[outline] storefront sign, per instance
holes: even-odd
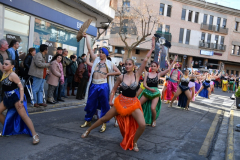
[[[222,53],[215,53],[214,51],[214,55],[221,56],[222,56]]]
[[[0,0],[0,3],[2,3],[4,4],[15,8],[26,12],[37,16],[56,23],[66,26],[73,29],[78,30],[83,23],[83,22],[79,20],[62,13],[48,7],[32,0],[8,0]],[[97,28],[93,26],[90,25],[86,33],[91,35],[93,36],[97,36]]]
[[[47,62],[50,62],[55,54],[56,54],[57,50],[58,47],[62,47],[62,44],[60,43],[50,41],[42,40],[42,44],[46,44],[48,47],[48,53],[46,57],[47,57]]]
[[[203,55],[213,56],[214,51],[213,53],[213,51],[201,50],[200,49],[200,54]]]

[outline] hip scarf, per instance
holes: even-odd
[[[89,90],[87,103],[84,110],[87,112],[85,116],[85,121],[91,121],[94,114],[96,113],[97,109],[99,109],[101,110],[101,114],[100,117],[102,117],[110,110],[109,101],[109,87],[108,83],[96,84],[92,83],[90,86]]]
[[[102,84],[107,83],[107,79],[93,79],[92,82],[94,84]]]
[[[201,82],[200,84],[196,82],[195,83],[195,93],[197,93],[201,86]]]
[[[212,81],[211,80],[210,85],[214,85],[214,81]]]
[[[145,88],[142,81],[140,87],[143,91]]]
[[[234,91],[235,91],[235,81],[229,81],[229,88],[227,89]],[[232,86],[232,90],[231,88]]]
[[[140,109],[142,112],[142,110],[140,102],[137,98],[138,97],[129,98],[131,97],[126,97],[120,94],[120,95],[116,97],[114,102],[114,106],[116,109],[118,114],[116,117],[119,127],[121,133],[123,137],[123,139],[120,145],[124,150],[128,150],[126,149],[132,150],[134,146],[133,142],[136,131],[138,128],[138,124],[134,118],[132,117],[131,113],[137,109]]]
[[[168,82],[167,91],[167,98],[166,96],[167,100],[171,100],[172,92],[174,92],[174,94],[177,90],[178,85],[177,81],[173,82],[173,81],[175,81],[170,78]]]
[[[167,100],[167,93],[168,95],[167,88],[164,93],[164,94],[161,95],[165,97],[161,97],[164,99],[162,100]],[[168,83],[168,79],[166,82],[165,80],[164,86],[167,87]],[[171,98],[169,99],[172,99],[174,95],[175,94],[171,93]]]
[[[21,118],[17,111],[14,104],[20,100],[20,96],[19,89],[14,89],[16,90],[8,91],[4,92],[5,96],[4,97],[3,102],[6,108],[8,109],[4,123],[2,134],[4,136],[10,135],[27,134],[31,136],[32,136],[32,133]],[[24,99],[23,103],[25,110],[28,116],[27,107],[27,103],[25,95],[24,94]]]
[[[143,95],[149,99],[142,105],[142,107],[143,111],[146,124],[149,125],[151,125],[153,121],[152,120],[152,113],[151,109],[152,99],[157,98],[155,97],[159,97],[158,104],[157,102],[156,109],[156,119],[158,118],[160,113],[161,107],[161,103],[160,94],[159,90],[155,87],[150,87],[156,90],[156,92],[152,93],[152,92],[146,89],[142,92],[138,98],[140,99]],[[145,95],[148,94],[148,96]],[[148,98],[149,97],[151,98]]]

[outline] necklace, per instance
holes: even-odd
[[[8,77],[12,72],[11,70],[7,75],[6,72],[4,72],[2,77],[0,81],[2,81]]]

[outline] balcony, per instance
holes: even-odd
[[[226,45],[219,44],[213,43],[209,43],[201,41],[199,41],[199,48],[203,48],[206,49],[219,51],[224,52],[226,51]]]
[[[200,27],[201,30],[203,30],[215,32],[223,34],[226,34],[227,36],[228,32],[228,28],[220,27],[217,25],[211,25],[202,23]]]

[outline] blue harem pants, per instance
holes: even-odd
[[[102,117],[110,110],[109,101],[109,87],[108,83],[98,84],[93,84],[93,82],[90,86],[89,90],[87,103],[85,109],[83,109],[87,112],[85,116],[85,121],[91,121],[93,117],[93,116],[96,112],[98,108],[99,109],[101,110],[101,117]]]

